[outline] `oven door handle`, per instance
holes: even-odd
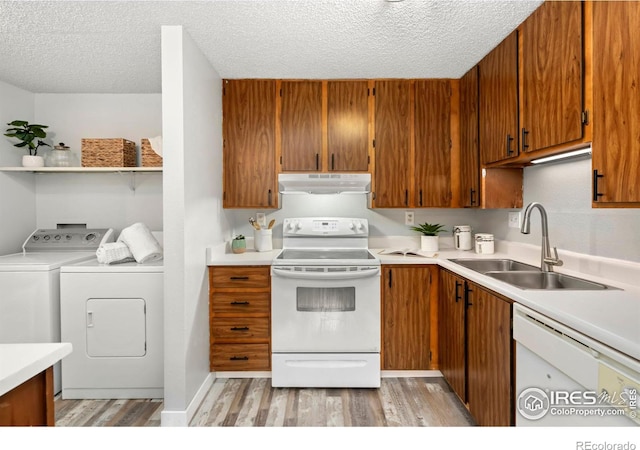
[[[343,272],[296,272],[289,270],[272,267],[272,275],[284,278],[316,280],[344,280],[368,278],[380,275],[380,268],[373,268],[351,272],[347,271]]]

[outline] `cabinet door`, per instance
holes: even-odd
[[[281,137],[282,171],[321,171],[322,141],[322,81],[282,81],[281,86]]]
[[[594,171],[593,201],[599,204],[633,202],[640,202],[640,110],[640,38],[637,31],[640,27],[640,2],[593,2],[594,112],[593,116],[594,128],[592,151],[592,163]]]
[[[369,167],[368,145],[369,141],[368,132],[368,81],[327,81],[327,138],[329,171],[367,171]]]
[[[582,115],[583,109],[583,84],[582,3],[577,1],[546,1],[522,25],[523,90],[522,133],[520,147],[525,152],[541,149],[581,139],[583,135]],[[608,66],[609,70],[615,71],[612,66]]]
[[[471,413],[479,425],[488,426],[509,426],[512,421],[512,397],[511,392],[512,374],[511,304],[472,283],[466,282],[469,286],[467,310],[467,372],[468,376],[467,399]]]
[[[466,403],[465,362],[465,313],[464,290],[464,280],[449,272],[441,270],[440,275],[438,312],[438,348],[439,368],[446,380],[462,401]]]
[[[482,165],[518,156],[518,119],[518,34],[515,30],[479,63],[479,77],[480,133],[480,158]]]
[[[408,267],[388,266],[383,268],[383,369],[388,370],[427,370],[429,366],[429,351],[430,347],[429,314],[430,267]]]
[[[418,207],[450,207],[451,195],[451,107],[450,103],[451,95],[451,86],[449,80],[431,79],[415,80],[415,192],[414,205]]]
[[[411,122],[412,118],[410,100],[411,86],[409,80],[382,80],[376,82],[375,107],[375,179],[374,206],[379,208],[390,207],[405,207],[409,205],[409,186],[414,183],[410,178],[410,166],[411,162],[410,147]]]
[[[224,189],[223,204],[224,208],[277,208],[277,194],[275,159],[276,80],[225,80],[223,92],[223,183]]]
[[[464,207],[476,207],[480,205],[480,195],[478,139],[479,135],[478,96],[478,66],[475,66],[462,77],[460,83],[460,205]]]

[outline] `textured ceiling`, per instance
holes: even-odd
[[[223,78],[459,78],[529,15],[542,1],[446,0],[270,0],[152,1],[62,1],[0,1],[0,80],[36,93],[157,93],[161,91],[160,38],[162,25],[183,25]]]

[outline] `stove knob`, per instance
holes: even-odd
[[[356,226],[355,228],[355,223],[353,222],[351,222],[349,226],[350,231],[351,230],[355,230]]]
[[[296,220],[294,227],[294,231],[296,230],[300,230],[302,228],[300,223],[297,221]]]
[[[364,227],[363,228],[363,224],[359,221],[356,223],[356,227],[358,231],[362,231]]]
[[[57,241],[61,239],[61,235],[56,235],[55,234],[54,239]]]
[[[50,235],[46,235],[42,238],[46,241],[50,240]]]

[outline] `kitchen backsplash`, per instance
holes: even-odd
[[[524,170],[524,205],[536,201],[542,203],[548,214],[550,243],[559,249],[590,255],[640,262],[640,209],[628,208],[591,208],[591,159],[584,158],[576,161],[529,167]],[[365,194],[349,195],[286,195],[282,197],[282,208],[275,211],[266,210],[268,220],[275,219],[274,242],[282,236],[282,220],[288,217],[326,216],[361,217],[369,220],[371,237],[397,236],[418,237],[417,233],[404,224],[405,209],[368,209]],[[474,233],[493,233],[496,239],[540,245],[541,236],[540,216],[536,210],[532,215],[531,235],[524,235],[516,228],[507,228],[508,212],[521,209],[478,210],[477,209],[414,209],[416,224],[427,222],[445,224],[447,232],[442,237],[451,236],[453,225],[470,225]],[[233,232],[252,236],[252,230],[247,219],[256,214],[257,210],[225,210]]]

